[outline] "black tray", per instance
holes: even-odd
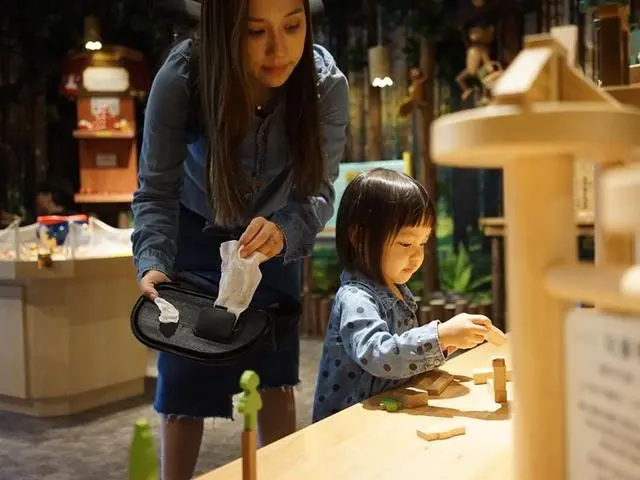
[[[179,312],[179,323],[160,323],[159,318],[160,310],[154,302],[141,295],[131,312],[131,328],[134,335],[141,343],[153,349],[178,355],[196,361],[209,364],[221,364],[228,363],[244,355],[259,343],[269,331],[273,320],[273,312],[248,307],[235,322],[235,316],[223,309],[213,306],[216,298],[196,288],[179,283],[164,283],[156,286],[159,295],[173,305]]]

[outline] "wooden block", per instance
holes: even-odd
[[[440,432],[436,430],[425,430],[417,429],[416,432],[419,437],[425,440],[429,441],[438,440],[439,438]]]
[[[494,397],[494,401],[501,404],[503,403],[507,403],[507,393],[506,388],[503,390],[499,390],[501,389],[496,390],[495,383],[493,379],[488,379],[486,383],[487,383],[488,389]]]
[[[440,439],[445,439],[453,437],[462,435],[466,433],[466,428],[463,426],[458,426],[445,431],[440,433],[439,438]]]
[[[502,357],[497,357],[492,360],[493,374],[494,386],[494,390],[499,391],[506,391],[506,370],[505,359]]]
[[[392,392],[392,397],[402,403],[404,408],[415,408],[428,405],[428,401],[429,395],[428,391],[415,387],[406,387],[399,390]]]
[[[422,376],[414,385],[418,388],[428,391],[429,395],[434,396],[440,395],[453,380],[453,376],[447,372],[436,369]]]
[[[507,394],[506,390],[494,390],[494,400],[495,402],[500,404],[507,403]]]
[[[429,428],[416,430],[417,435],[421,438],[428,441],[442,440],[465,434],[467,429],[463,426],[453,426],[455,427],[441,425]]]
[[[479,384],[486,384],[487,380],[493,378],[493,368],[477,368],[473,370],[473,374],[474,384],[478,385]],[[511,381],[511,377],[512,371],[510,370],[506,370],[506,381]]]
[[[497,346],[503,346],[506,342],[506,335],[499,329],[493,325],[491,325],[487,334],[486,339],[488,342],[493,344]]]

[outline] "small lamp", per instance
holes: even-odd
[[[390,66],[391,68],[390,53],[388,48],[382,45],[377,45],[377,46],[370,48],[368,52],[368,65],[370,82],[372,86],[383,88],[393,85],[393,81],[391,77]]]
[[[100,28],[98,20],[95,16],[89,16],[85,17],[84,22],[84,33],[85,47],[87,50],[96,51],[102,49],[102,44],[100,34]]]

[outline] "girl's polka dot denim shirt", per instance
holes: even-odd
[[[386,287],[355,273],[343,272],[341,282],[332,309],[320,364],[313,409],[313,422],[318,421],[363,400],[395,387],[417,375],[431,370],[445,363],[445,356],[440,345],[437,328],[439,321],[435,321],[423,326],[418,325],[416,314],[418,307],[412,294],[406,286],[400,286],[404,301],[397,298]]]

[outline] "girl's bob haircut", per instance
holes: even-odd
[[[425,226],[432,228],[435,220],[435,209],[425,188],[413,178],[400,172],[383,168],[376,168],[359,174],[356,178],[351,181],[345,190],[338,210],[336,226],[336,249],[343,269],[354,272],[359,272],[384,285],[381,265],[385,246],[405,227]]]

